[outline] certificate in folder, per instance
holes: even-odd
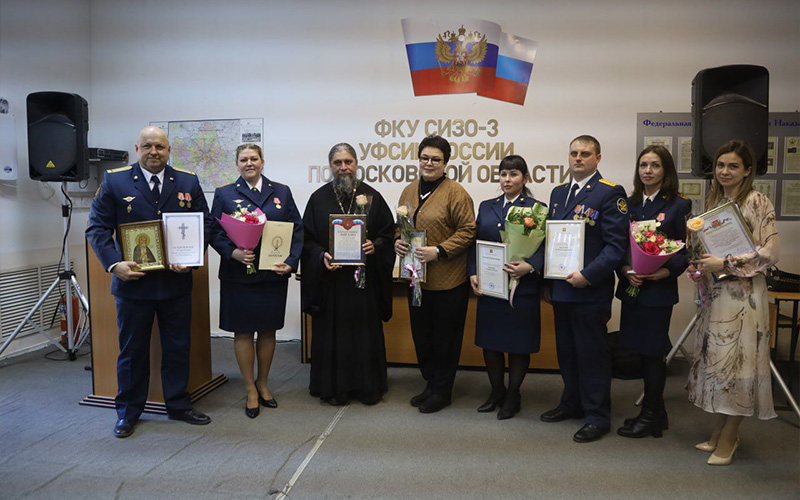
[[[288,258],[290,253],[294,226],[292,222],[268,221],[265,223],[262,234],[261,247],[259,257],[259,270],[274,270],[276,264],[285,262]]]

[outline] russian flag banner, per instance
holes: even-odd
[[[493,87],[485,90],[479,90],[478,95],[520,105],[524,105],[526,95],[538,46],[538,42],[530,40],[506,33],[502,33],[500,39],[500,47]]]
[[[415,96],[477,92],[490,89],[494,84],[501,30],[500,25],[488,21],[466,18],[408,18],[402,20],[402,24],[410,70]]]

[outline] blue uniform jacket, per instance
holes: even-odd
[[[108,269],[111,265],[124,260],[118,238],[112,238],[119,224],[161,219],[161,213],[203,212],[205,221],[205,241],[207,245],[210,235],[210,221],[206,200],[198,179],[194,173],[175,169],[169,165],[165,166],[164,179],[157,204],[138,162],[130,166],[108,171],[93,201],[88,221],[86,236],[104,268]],[[192,291],[192,273],[176,273],[165,270],[146,273],[144,277],[134,281],[123,281],[112,275],[111,293],[122,298],[145,300],[159,300],[173,298]],[[190,194],[191,202],[181,205],[179,195]]]
[[[254,210],[259,207],[265,214],[268,221],[292,222],[294,226],[290,254],[285,262],[296,271],[298,267],[303,244],[303,227],[301,217],[288,186],[270,180],[262,175],[262,188],[260,192],[253,192],[246,181],[240,177],[233,183],[220,187],[215,190],[211,213],[212,223],[212,233],[211,244],[221,256],[219,274],[219,279],[241,283],[285,280],[289,276],[282,276],[270,271],[260,271],[254,274],[247,275],[245,265],[230,258],[236,247],[228,237],[217,219],[224,213],[229,215],[236,211],[239,205]],[[256,258],[254,265],[257,270],[260,248],[260,242],[255,250]]]
[[[650,307],[663,307],[673,305],[679,301],[677,278],[688,268],[688,259],[685,247],[669,260],[664,267],[668,269],[670,274],[668,278],[656,281],[645,280],[636,297],[631,297],[626,292],[630,282],[621,276],[615,296],[626,303],[638,303]],[[686,223],[687,217],[691,212],[691,202],[679,196],[669,202],[662,196],[657,196],[644,210],[641,204],[636,206],[629,206],[630,221],[660,220],[661,225],[658,229],[669,238],[686,242]]]
[[[477,239],[496,242],[502,242],[499,231],[504,229],[505,219],[503,215],[504,195],[481,202],[476,220],[477,232]],[[535,272],[520,279],[517,289],[515,294],[538,294],[544,258],[544,244],[542,244],[532,257],[524,260],[534,268]],[[476,248],[474,242],[469,251],[467,266],[467,275],[471,276],[476,274]],[[522,193],[515,201],[512,206],[531,207],[538,201]]]
[[[574,288],[564,280],[553,280],[552,299],[556,301],[571,302],[599,302],[612,300],[614,291],[614,272],[623,262],[626,256],[628,233],[628,212],[625,192],[622,187],[603,179],[599,172],[596,172],[574,198],[565,203],[570,187],[570,183],[561,184],[553,189],[550,200],[550,219],[557,220],[586,219],[584,257],[584,267],[581,272],[591,285],[582,289]]]

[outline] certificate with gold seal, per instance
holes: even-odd
[[[359,266],[364,265],[366,256],[362,246],[366,241],[366,215],[330,214],[329,219],[329,252],[333,258],[331,263],[335,265],[350,265]]]
[[[285,262],[290,253],[294,226],[292,222],[272,221],[268,220],[265,224],[262,232],[261,245],[259,257],[259,270],[275,270],[276,264]]]
[[[508,300],[509,296],[509,275],[504,270],[504,266],[508,259],[508,249],[507,244],[480,240],[476,240],[476,269],[478,280],[478,287],[482,294],[488,296]]]
[[[738,205],[734,202],[729,202],[689,220],[687,224],[687,229],[697,236],[706,252],[717,257],[724,258],[730,255],[736,256],[756,252],[756,247],[751,232],[744,218]],[[716,279],[723,279],[729,276],[725,272],[715,273]]]
[[[544,278],[566,280],[570,273],[581,271],[584,266],[585,226],[585,219],[577,220],[546,220],[546,226]]]

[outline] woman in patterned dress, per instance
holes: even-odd
[[[777,233],[774,207],[768,198],[752,188],[754,173],[753,153],[744,141],[735,140],[722,145],[716,154],[714,176],[706,205],[708,210],[733,200],[738,204],[755,241],[756,251],[748,254],[720,256],[704,254],[689,267],[689,276],[707,287],[707,296],[700,308],[695,338],[695,350],[687,385],[689,400],[701,409],[717,415],[710,439],[695,446],[701,451],[714,452],[707,462],[711,465],[729,465],[739,444],[738,429],[744,417],[754,415],[761,419],[775,418],[771,388],[768,298],[764,271],[778,260],[780,241]],[[711,273],[721,271],[732,277],[715,283]]]

